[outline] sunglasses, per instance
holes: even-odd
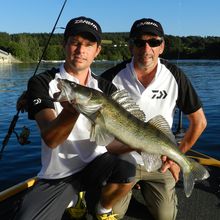
[[[160,46],[163,41],[162,39],[158,39],[152,38],[147,40],[139,39],[135,39],[133,40],[133,44],[138,48],[145,47],[147,42],[149,46],[152,47],[156,47]]]

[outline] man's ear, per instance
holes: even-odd
[[[62,46],[64,49],[65,47],[67,42],[64,40],[63,39]]]
[[[133,54],[132,50],[133,52],[133,45],[130,41],[128,45],[131,56]]]
[[[102,48],[101,45],[98,45],[95,57],[96,58],[99,54]]]
[[[162,54],[164,50],[165,46],[165,42],[164,39],[161,45],[160,44],[160,49],[159,53]]]

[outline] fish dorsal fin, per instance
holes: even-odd
[[[131,98],[126,90],[117,90],[111,95],[112,99],[116,101],[122,107],[133,115],[140,120],[144,121],[146,120],[144,112],[142,111],[132,98]]]
[[[169,125],[165,118],[162,115],[158,115],[154,117],[147,122],[148,123],[152,125],[158,129],[168,137],[172,142],[176,144],[175,136],[173,135],[172,130],[171,130]]]

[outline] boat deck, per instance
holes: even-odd
[[[196,184],[195,185],[192,195],[187,199],[184,193],[181,179],[178,183],[176,187],[178,199],[178,209],[177,220],[220,220],[220,171],[219,167],[211,166],[206,166],[210,173],[210,177],[208,179]],[[124,220],[153,220],[144,204],[143,198],[139,190],[133,188],[133,196]],[[18,206],[18,203],[26,191],[22,191],[22,192],[10,197],[2,202],[0,202],[0,220],[8,220],[12,219]],[[87,215],[85,219],[92,220],[92,215]],[[65,214],[61,220],[69,220]]]
[[[210,173],[210,178],[200,183],[196,184],[192,194],[189,198],[186,198],[183,190],[183,186],[181,181],[178,183],[176,189],[178,197],[178,212],[176,220],[220,220],[220,172],[219,168],[213,167],[209,169]],[[133,190],[133,198],[130,204],[129,209],[126,215],[125,220],[131,220],[142,219],[140,220],[153,219],[147,211],[146,207],[144,206],[144,202],[143,198],[138,190]]]
[[[196,184],[195,185],[192,195],[187,199],[184,193],[182,181],[177,184],[176,188],[178,199],[178,212],[176,220],[220,220],[220,171],[219,167],[210,166],[206,168],[210,171],[210,176],[208,179]],[[144,204],[143,198],[139,190],[133,188],[133,196],[124,220],[154,220],[148,211]],[[92,215],[87,215],[85,219],[92,220]],[[68,218],[64,216],[62,220],[67,220]]]

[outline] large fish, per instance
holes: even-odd
[[[58,85],[61,92],[54,97],[57,102],[68,101],[73,104],[78,111],[90,120],[92,125],[91,134],[91,140],[96,142],[100,145],[106,145],[111,137],[113,137],[128,145],[133,149],[142,151],[150,154],[165,155],[177,163],[181,168],[183,174],[184,190],[187,198],[191,195],[195,181],[205,179],[209,177],[208,171],[201,165],[195,161],[185,156],[178,148],[175,139],[169,126],[165,119],[159,115],[144,123],[145,115],[138,107],[125,90],[114,92],[110,97],[99,91],[91,88],[89,88],[67,80],[60,79]]]

